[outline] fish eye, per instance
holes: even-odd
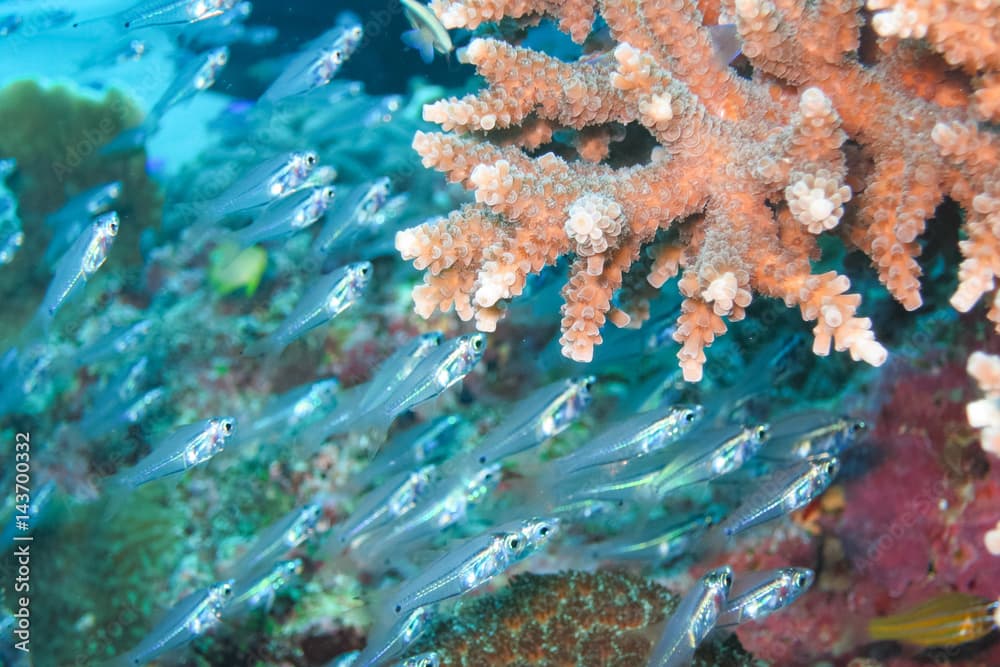
[[[394,608],[396,614],[400,613],[402,609],[401,605],[399,605],[397,604]]]
[[[521,545],[520,539],[516,536],[510,536],[507,540],[507,547],[512,551],[518,551]]]
[[[825,472],[831,476],[835,474],[836,470],[836,464],[832,461],[827,461],[824,467]]]
[[[482,347],[482,339],[478,337],[472,338],[472,346],[475,351],[479,351]]]
[[[550,530],[548,526],[547,525],[543,525],[539,530],[539,534],[543,537],[547,536]]]
[[[315,155],[311,153],[306,155],[306,162],[308,165],[312,165],[316,163],[317,159]]]
[[[851,424],[850,429],[852,433],[858,433],[866,429],[867,425],[863,420],[857,420]]]
[[[117,233],[118,229],[118,223],[113,221],[109,224],[109,229],[110,233],[115,234]]]
[[[806,577],[803,573],[798,573],[794,580],[795,585],[800,588],[806,586]]]
[[[366,264],[365,264],[360,267],[360,272],[363,276],[368,274],[370,269],[370,265]]]
[[[232,432],[233,426],[232,422],[228,420],[222,421],[222,428],[225,433],[228,434]]]
[[[760,425],[756,427],[754,432],[756,437],[761,440],[765,439],[768,435],[769,431],[769,425]]]
[[[722,579],[724,586],[729,587],[732,585],[732,580],[733,582],[732,575],[728,572],[723,575],[723,579]]]
[[[687,423],[691,423],[695,421],[696,416],[694,412],[690,410],[685,412],[683,419]]]

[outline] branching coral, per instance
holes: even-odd
[[[832,232],[869,256],[887,290],[908,310],[921,306],[918,238],[939,201],[950,195],[967,211],[960,283],[951,303],[965,312],[993,287],[1000,270],[999,142],[979,126],[968,93],[936,59],[884,36],[871,65],[861,61],[858,50],[864,27],[859,0],[700,2],[469,0],[437,0],[430,5],[448,28],[475,28],[480,22],[542,14],[552,16],[579,43],[587,37],[598,8],[617,47],[572,63],[493,39],[474,39],[462,55],[490,84],[480,93],[426,105],[424,119],[440,124],[445,133],[417,133],[412,144],[425,163],[474,191],[476,201],[445,218],[397,234],[397,249],[427,275],[413,293],[419,314],[451,308],[486,332],[495,328],[505,302],[522,293],[527,276],[567,255],[576,255],[563,294],[561,343],[566,357],[589,361],[607,318],[619,325],[632,319],[612,305],[624,275],[646,255],[653,257],[647,280],[655,287],[682,273],[678,286],[685,298],[675,337],[682,345],[679,356],[686,380],[700,380],[707,346],[743,313],[755,294],[780,298],[814,324],[814,353],[827,355],[832,347],[876,366],[886,359],[846,275],[811,272],[811,261],[820,257],[817,235]],[[705,17],[735,22],[753,72],[748,80],[715,57]],[[618,126],[643,126],[659,145],[639,165],[616,167],[605,161]],[[560,128],[576,131],[576,160],[540,150]],[[995,26],[999,8],[978,5],[984,26]],[[996,27],[987,28],[978,47],[989,53]],[[891,21],[879,13],[876,28],[888,35]],[[983,71],[991,66],[988,57],[965,68]],[[1000,324],[999,302],[988,315]]]

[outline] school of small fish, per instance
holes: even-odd
[[[262,456],[281,446],[310,457],[325,444],[362,439],[369,462],[347,478],[348,493],[320,494],[257,532],[255,539],[220,579],[181,598],[137,645],[118,657],[118,664],[141,665],[172,654],[233,619],[270,611],[276,599],[309,575],[304,555],[311,552],[323,568],[363,574],[373,583],[367,604],[372,620],[365,648],[339,657],[330,665],[441,665],[444,657],[433,651],[413,654],[414,644],[454,602],[539,562],[633,564],[650,571],[697,560],[764,524],[780,521],[816,500],[835,482],[843,454],[865,437],[866,422],[827,408],[784,412],[746,405],[764,402],[795,339],[765,348],[726,389],[680,395],[676,373],[661,373],[623,393],[603,386],[610,369],[632,366],[669,339],[674,307],[655,314],[642,331],[610,330],[598,361],[563,372],[565,359],[544,353],[538,363],[559,379],[523,390],[484,433],[477,433],[472,412],[436,414],[441,395],[457,396],[463,379],[482,373],[489,342],[486,333],[453,335],[431,331],[412,336],[369,373],[367,381],[344,387],[337,377],[315,378],[255,406],[233,404],[231,414],[210,414],[149,439],[149,448],[101,481],[100,500],[120,505],[143,487],[211,471],[222,456]],[[292,344],[353,316],[380,277],[375,260],[384,255],[391,222],[408,203],[386,175],[346,188],[305,136],[297,149],[262,157],[233,175],[225,190],[186,203],[188,223],[171,252],[188,261],[207,243],[232,244],[234,253],[315,235],[293,262],[298,275],[276,322],[258,323],[243,340],[240,364],[274,364]],[[167,307],[175,319],[186,317],[180,302],[190,283],[167,286],[140,318],[109,329],[66,355],[45,345],[46,338],[108,259],[126,217],[118,212],[124,185],[116,180],[76,194],[45,220],[53,241],[39,263],[51,268],[51,283],[26,330],[0,357],[0,415],[17,413],[45,378],[111,364],[116,370],[92,390],[74,431],[93,441],[143,425],[151,411],[172,399],[154,371]],[[84,66],[114,66],[143,60],[150,31],[167,31],[191,54],[139,125],[109,139],[100,151],[106,155],[142,149],[173,110],[216,85],[230,61],[230,45],[270,43],[277,36],[265,27],[246,25],[253,4],[231,0],[146,0],[109,16],[78,16],[72,11],[0,16],[0,32],[13,35],[24,22],[46,29],[112,25],[124,39],[97,47]],[[784,611],[811,588],[816,574],[799,566],[744,573],[722,565],[694,580],[654,644],[649,665],[679,667],[689,664],[700,644],[743,623]],[[363,105],[350,83],[337,80],[345,61],[364,55],[365,28],[347,13],[331,18],[332,26],[291,53],[251,110],[261,118],[317,97],[342,101],[359,128],[392,123],[401,101],[387,98]],[[453,38],[424,3],[404,0],[399,7],[413,28],[401,37],[426,62],[454,51]],[[0,158],[0,270],[20,251],[24,238],[16,197],[4,184],[18,173],[14,160]],[[32,514],[42,513],[58,485],[49,479],[34,492]],[[544,274],[527,286],[525,304],[552,296]],[[872,634],[892,636],[884,622]],[[578,446],[566,451],[567,433]],[[729,60],[737,50],[720,45]]]

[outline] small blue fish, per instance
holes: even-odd
[[[815,578],[814,572],[809,568],[789,567],[738,576],[731,590],[724,610],[717,619],[717,627],[730,627],[750,621],[759,621],[791,604],[810,588]]]
[[[276,202],[264,210],[258,218],[249,226],[234,232],[234,237],[237,243],[244,247],[267,241],[284,238],[309,227],[322,218],[334,200],[335,192],[333,187],[327,186],[301,191]]]
[[[269,567],[286,553],[302,544],[314,535],[318,521],[322,516],[322,509],[317,503],[308,503],[292,510],[261,531],[247,551],[230,570],[239,580],[263,568]]]
[[[119,228],[119,219],[117,213],[111,212],[99,217],[87,228],[59,260],[55,268],[55,275],[44,297],[36,318],[46,329],[51,322],[59,308],[80,289],[99,268],[104,264]]]
[[[259,164],[237,180],[218,196],[199,205],[198,226],[217,223],[228,215],[261,207],[287,196],[301,188],[306,182],[318,163],[318,155],[313,151],[307,150],[282,154]]]
[[[277,355],[290,344],[308,332],[328,322],[359,301],[370,280],[372,268],[368,261],[349,265],[334,273],[321,277],[310,290],[306,292],[289,315],[272,334],[247,348],[246,355],[251,356],[266,354]]]
[[[452,51],[454,47],[447,30],[428,6],[419,3],[414,0],[401,0],[405,17],[413,29],[403,33],[400,38],[408,46],[418,51],[424,63],[428,64],[432,63],[434,50],[446,56]]]
[[[839,459],[832,455],[822,454],[772,474],[758,481],[756,489],[747,497],[739,508],[722,523],[723,533],[730,537],[758,525],[786,515],[806,505],[825,491],[839,471]]]
[[[278,562],[269,569],[260,574],[250,573],[245,577],[235,580],[231,600],[222,611],[222,616],[226,618],[236,618],[256,609],[262,608],[266,611],[270,610],[279,591],[291,583],[301,574],[303,567],[302,559],[296,559]]]
[[[143,665],[168,652],[187,644],[218,626],[224,609],[231,599],[234,580],[228,580],[197,591],[184,598],[171,609],[164,618],[136,647],[116,660],[115,664],[128,665]]]
[[[261,96],[260,101],[266,104],[272,104],[288,97],[302,95],[329,84],[339,72],[342,65],[354,52],[360,44],[363,37],[363,30],[360,24],[337,25],[306,45],[289,63],[278,77]]]
[[[119,486],[134,489],[147,483],[183,472],[212,458],[223,450],[228,439],[233,435],[235,428],[235,420],[229,417],[219,417],[187,425],[178,429],[156,444],[148,455],[131,468],[119,473],[112,481]]]
[[[822,453],[840,454],[865,432],[867,425],[863,420],[837,415],[821,410],[805,410],[784,415],[772,421],[771,437],[759,455],[765,459],[788,460],[803,460]]]
[[[732,569],[726,565],[708,572],[700,578],[693,588],[682,599],[670,617],[657,643],[652,650],[649,667],[686,667],[690,664],[696,650],[715,627],[718,617],[724,610],[733,580]]]

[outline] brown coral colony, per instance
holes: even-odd
[[[631,319],[611,304],[626,272],[640,269],[655,288],[679,274],[678,288],[685,297],[675,336],[686,380],[700,380],[707,346],[743,313],[755,295],[781,298],[814,325],[814,353],[826,355],[832,347],[875,366],[888,354],[876,338],[846,275],[812,273],[811,262],[819,257],[818,234],[836,234],[869,257],[890,294],[911,311],[921,305],[917,240],[938,203],[948,195],[966,210],[959,283],[951,305],[965,313],[993,288],[1000,269],[1000,199],[998,143],[982,124],[999,116],[1000,10],[994,3],[869,0],[870,29],[859,1],[739,0],[727,2],[592,0],[436,0],[430,5],[447,28],[474,28],[486,21],[549,14],[579,43],[587,37],[599,10],[617,47],[570,63],[495,39],[473,39],[462,55],[490,85],[479,93],[426,105],[423,118],[440,125],[445,133],[417,133],[412,144],[424,162],[474,192],[475,200],[445,218],[398,233],[396,248],[427,275],[413,293],[419,314],[452,308],[483,331],[494,331],[505,302],[522,293],[526,278],[565,255],[575,256],[563,294],[561,345],[566,357],[588,362],[608,319],[619,325]],[[601,130],[615,124],[641,124],[659,144],[643,164],[616,168],[601,162],[615,133]],[[745,79],[715,55],[708,25],[734,23],[753,75]],[[578,159],[568,161],[552,153],[531,154],[560,128],[576,130]],[[877,34],[876,54],[862,63],[857,54],[863,29]],[[848,139],[856,146],[865,173],[853,174],[843,148]],[[987,315],[1000,324],[1000,302]]]

